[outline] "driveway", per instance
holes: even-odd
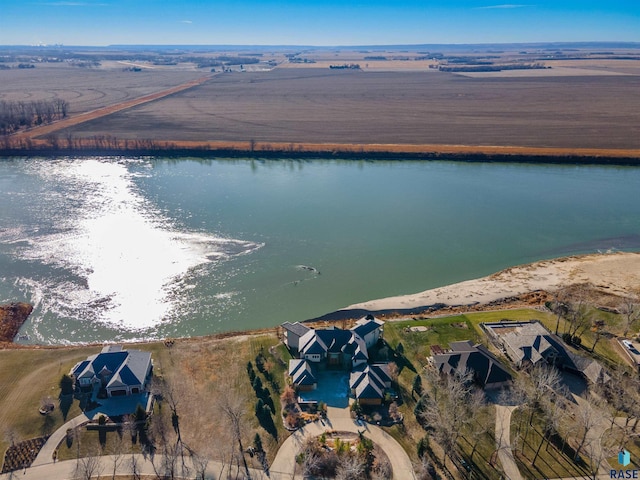
[[[83,413],[67,422],[59,428],[49,437],[32,463],[32,467],[44,465],[53,462],[53,454],[63,440],[65,439],[67,430],[81,426],[87,423],[101,414],[111,417],[132,413],[136,410],[138,404],[142,404],[147,409],[151,398],[148,393],[125,397],[120,397],[112,399],[100,399],[101,406],[89,411]]]
[[[327,421],[323,423],[319,421],[309,424],[293,433],[281,446],[271,466],[271,477],[275,480],[294,478],[294,473],[298,473],[302,479],[301,472],[296,472],[296,463],[295,459],[307,438],[317,436],[329,429],[339,431],[358,433],[363,431],[367,437],[384,450],[392,466],[393,472],[393,478],[403,480],[415,480],[413,466],[407,454],[397,441],[380,428],[366,423],[362,426],[356,424],[349,414],[348,408],[333,408],[329,407],[327,413]]]
[[[498,450],[498,456],[504,472],[505,477],[510,480],[523,480],[516,463],[513,455],[510,438],[510,432],[511,414],[518,407],[500,405],[496,404],[496,423],[495,430],[496,446]]]

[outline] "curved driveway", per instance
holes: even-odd
[[[296,464],[295,459],[304,443],[306,438],[320,435],[327,430],[331,430],[358,433],[364,431],[366,436],[384,450],[392,466],[394,478],[404,480],[411,480],[415,478],[412,464],[407,454],[398,442],[380,428],[366,423],[362,426],[356,424],[354,420],[350,418],[348,409],[328,408],[328,421],[323,424],[319,421],[309,424],[293,433],[281,446],[271,467],[272,479],[291,478],[291,474],[295,471]],[[286,472],[291,472],[287,476]]]

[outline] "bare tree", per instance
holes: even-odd
[[[209,458],[205,455],[201,455],[191,450],[191,457],[195,471],[196,475],[196,479],[205,480],[206,471],[209,463]]]
[[[242,377],[239,375],[231,375],[222,382],[218,384],[218,390],[216,395],[217,401],[235,443],[238,447],[236,458],[241,459],[247,478],[252,478],[244,454],[244,449],[242,441],[244,427],[246,421],[245,417],[246,411],[246,398],[241,394],[242,390],[241,386],[232,383]]]
[[[554,297],[552,303],[552,310],[556,317],[556,321],[555,334],[558,335],[559,325],[560,321],[563,316],[567,314],[569,310],[567,303],[567,289],[560,289],[554,292]]]
[[[478,446],[482,439],[492,428],[495,424],[494,419],[488,414],[484,394],[481,390],[476,390],[470,395],[467,406],[468,410],[472,413],[472,417],[468,423],[468,435],[471,439],[472,450],[469,458],[473,463],[473,458]]]
[[[83,457],[77,459],[75,476],[85,480],[90,480],[98,477],[102,474],[103,466],[100,461],[99,452],[92,452],[92,455]]]
[[[340,455],[335,478],[338,480],[359,480],[363,477],[366,470],[366,460],[361,457],[362,456],[352,454]]]
[[[132,454],[129,462],[131,474],[134,480],[140,480],[141,478],[141,471],[139,463],[139,458],[136,454]]]
[[[113,445],[110,451],[112,462],[112,480],[115,480],[117,475],[117,471],[120,466],[124,461],[123,450],[123,443],[121,438],[120,441],[116,441]]]
[[[632,297],[624,297],[618,306],[618,310],[623,318],[623,336],[626,337],[634,323],[640,318],[640,306],[637,302],[637,299]]]
[[[458,440],[464,426],[470,422],[474,415],[469,409],[469,400],[472,390],[472,374],[468,371],[463,374],[441,375],[435,369],[426,369],[426,382],[428,386],[421,400],[423,405],[420,415],[425,422],[434,430],[434,436],[443,449],[443,463],[447,454],[452,458],[455,454]]]
[[[590,351],[594,352],[596,346],[599,342],[602,337],[606,323],[604,319],[596,319],[593,323],[592,331],[593,331],[595,336],[595,340]]]
[[[525,441],[528,434],[529,428],[533,423],[535,413],[540,410],[543,398],[555,398],[560,388],[560,373],[555,367],[549,366],[543,363],[540,363],[531,368],[528,375],[522,374],[517,377],[514,383],[514,393],[518,399],[518,403],[522,404],[521,409],[529,413],[527,425],[523,436]],[[520,433],[520,425],[517,432]]]
[[[568,332],[572,337],[576,336],[580,337],[591,325],[590,314],[590,310],[588,302],[589,297],[588,292],[588,285],[580,285],[572,292],[568,304]]]
[[[562,419],[566,414],[563,408],[563,403],[558,401],[553,395],[544,397],[540,403],[540,407],[543,417],[543,434],[540,443],[537,448],[531,463],[534,465],[538,457],[543,444],[546,442],[548,447],[550,440],[553,433],[558,431]]]
[[[590,438],[590,434],[597,425],[602,414],[602,412],[597,410],[592,404],[592,403],[584,399],[580,399],[575,409],[575,427],[577,442],[577,446],[575,452],[574,461],[577,461],[581,453],[594,439]]]

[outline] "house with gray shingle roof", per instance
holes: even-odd
[[[315,377],[314,373],[315,369],[329,367],[346,369],[361,372],[368,367],[369,357],[369,348],[373,347],[382,336],[384,322],[376,319],[370,315],[358,321],[354,327],[349,330],[344,330],[334,326],[324,329],[312,329],[298,323],[292,324],[287,322],[283,324],[285,343],[294,356],[299,356],[297,360],[290,360],[289,367],[289,375],[294,386],[302,390],[309,389],[310,376]],[[352,387],[355,396],[359,399],[361,395],[369,395],[361,398],[384,399],[384,390],[390,386],[389,372],[378,365],[373,369],[377,374],[373,380],[366,380],[364,384]]]
[[[462,374],[467,370],[471,371],[475,382],[483,388],[499,388],[505,386],[511,382],[512,378],[511,374],[505,369],[496,357],[492,354],[481,344],[474,345],[471,341],[459,341],[450,343],[450,351],[433,355],[435,366],[440,373],[447,374],[451,374],[455,373]]]
[[[357,321],[355,326],[350,330],[364,340],[367,348],[372,348],[378,341],[382,337],[384,322],[376,319],[371,315],[368,315]]]
[[[292,323],[286,322],[282,324],[284,340],[285,345],[291,350],[298,351],[299,349],[299,339],[311,329],[299,322]]]
[[[564,343],[561,338],[547,330],[538,320],[528,322],[508,321],[481,324],[494,340],[496,344],[502,348],[517,368],[524,368],[538,364],[545,363],[570,372],[581,375],[593,384],[604,383],[610,381],[610,376],[604,367],[594,359],[583,357],[571,351]]]
[[[122,346],[111,345],[103,348],[101,353],[90,356],[85,360],[75,365],[71,370],[70,374],[75,380],[76,386],[83,390],[91,390],[95,384],[105,390],[108,397],[122,396],[143,393],[152,374],[153,364],[151,357],[151,353],[137,350],[123,350]]]

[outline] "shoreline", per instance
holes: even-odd
[[[312,319],[299,320],[303,323],[321,325],[336,324],[361,318],[369,313],[385,320],[416,315],[450,315],[475,311],[538,307],[551,298],[555,290],[578,284],[590,284],[591,290],[600,294],[599,302],[604,306],[616,307],[615,300],[625,296],[640,296],[640,252],[617,252],[611,253],[577,255],[546,260],[510,267],[487,276],[443,286],[412,294],[376,299],[354,304]],[[201,338],[220,339],[265,334],[279,334],[279,325],[258,329],[224,332],[194,337],[177,337],[182,341],[196,341]],[[64,348],[68,345],[19,344],[12,342],[0,342],[0,350],[8,348]],[[146,342],[132,342],[133,344],[166,341],[172,339],[154,339]],[[90,342],[72,346],[78,347],[104,343]],[[605,305],[609,301],[612,305]]]
[[[64,139],[53,136],[46,139],[34,139],[15,136],[6,138],[4,144],[0,146],[0,157],[33,157],[66,156],[75,157],[98,156],[157,156],[173,158],[209,158],[214,157],[227,158],[324,160],[329,159],[385,161],[402,160],[433,160],[479,162],[532,163],[634,166],[640,165],[640,149],[563,148],[522,146],[458,145],[430,144],[368,144],[259,142],[249,141],[209,141],[199,142],[144,139],[128,140],[107,136],[88,139]]]
[[[437,305],[448,307],[469,307],[494,304],[503,300],[514,299],[536,292],[553,292],[561,288],[579,284],[590,284],[594,290],[604,295],[619,297],[640,295],[640,252],[615,252],[577,255],[546,260],[510,267],[485,277],[465,281],[412,294],[370,300],[348,306],[334,313],[366,311],[375,312],[404,312],[426,310]]]

